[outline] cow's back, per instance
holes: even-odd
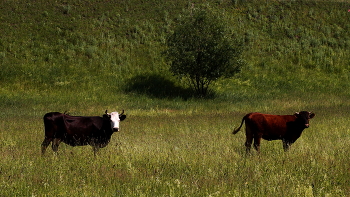
[[[72,146],[78,146],[92,144],[107,144],[109,141],[113,132],[109,120],[101,117],[95,116],[75,116],[63,115],[64,129],[64,136],[58,136],[64,142]]]
[[[246,124],[251,130],[255,135],[259,135],[263,138],[267,140],[281,139],[288,131],[288,123],[293,122],[295,121],[296,117],[292,115],[274,115],[258,113],[252,113],[247,116],[246,120]]]
[[[63,120],[68,133],[72,132],[75,133],[85,133],[81,130],[91,133],[98,132],[103,129],[104,129],[105,125],[109,126],[110,125],[108,120],[104,120],[104,118],[96,116],[72,116],[64,115]]]

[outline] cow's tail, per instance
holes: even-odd
[[[248,116],[250,114],[248,114],[242,118],[241,125],[237,128],[233,130],[232,134],[235,134],[239,132],[245,120]]]

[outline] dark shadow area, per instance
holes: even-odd
[[[139,75],[132,78],[127,81],[124,89],[126,93],[132,93],[143,94],[151,97],[162,98],[181,98],[185,100],[190,99],[188,98],[194,97],[193,91],[189,88],[185,88],[177,86],[176,86],[174,82],[170,80],[165,78],[165,77],[153,74],[149,74],[151,75]]]

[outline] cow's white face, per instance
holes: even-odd
[[[110,117],[111,123],[111,127],[113,130],[115,132],[119,131],[119,125],[120,121],[123,121],[126,117],[126,115],[124,115],[124,109],[123,111],[120,115],[118,112],[114,112],[108,113],[106,114]]]
[[[107,113],[110,118],[111,122],[111,126],[114,132],[115,130],[115,132],[119,131],[119,125],[120,121],[119,114],[118,112],[110,112],[112,113]]]

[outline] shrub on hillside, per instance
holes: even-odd
[[[241,59],[242,48],[243,48],[241,43],[234,40],[228,31],[227,26],[217,13],[213,12],[209,7],[205,7],[195,8],[193,7],[179,18],[179,21],[171,35],[166,39],[167,49],[165,52],[166,57],[170,64],[170,70],[174,75],[185,78],[189,84],[199,96],[206,96],[208,93],[208,89],[212,82],[222,77],[230,77],[239,72],[243,63]]]

